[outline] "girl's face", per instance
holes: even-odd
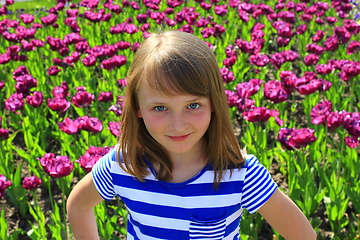
[[[181,95],[177,94],[172,96],[165,95],[153,88],[149,86],[147,82],[143,80],[138,90],[138,102],[139,106],[138,113],[138,117],[143,119],[145,125],[151,136],[167,150],[171,158],[173,159],[179,156],[196,156],[203,151],[203,137],[209,126],[211,119],[212,106],[209,98],[190,95]]]

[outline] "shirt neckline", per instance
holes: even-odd
[[[208,164],[206,164],[202,170],[198,172],[195,176],[183,182],[177,183],[173,183],[164,181],[157,178],[157,174],[153,167],[151,163],[148,159],[145,159],[145,162],[148,166],[151,172],[151,173],[155,178],[155,180],[162,184],[167,186],[170,187],[179,187],[187,185],[201,177],[209,168],[210,170],[210,165]]]

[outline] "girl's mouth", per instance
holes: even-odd
[[[186,134],[188,135],[176,136],[168,136],[171,140],[178,141],[182,141],[186,139],[190,134]]]

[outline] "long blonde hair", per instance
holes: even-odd
[[[149,135],[142,118],[137,117],[138,103],[137,91],[142,81],[146,81],[161,92],[169,95],[170,93],[187,94],[210,98],[213,110],[209,128],[205,134],[208,162],[215,172],[214,182],[217,186],[222,178],[224,171],[235,167],[240,168],[244,162],[240,147],[233,130],[229,116],[229,111],[221,74],[214,54],[204,42],[192,34],[179,31],[169,31],[161,33],[152,34],[142,43],[135,55],[127,77],[127,83],[121,128],[121,134],[119,138],[118,160],[121,167],[126,171],[142,181],[145,176],[149,174],[144,156],[152,162],[156,162],[160,167],[158,174],[159,178],[165,181],[171,179],[172,164],[166,150]],[[122,155],[122,161],[119,160]]]

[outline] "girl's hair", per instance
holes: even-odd
[[[141,45],[135,55],[127,77],[127,82],[121,127],[121,134],[119,138],[118,161],[122,168],[142,181],[145,176],[149,174],[144,156],[151,162],[159,164],[158,178],[165,181],[171,179],[172,164],[164,147],[154,140],[147,130],[142,119],[137,116],[138,104],[138,98],[137,94],[139,85],[146,81],[152,87],[167,95],[186,94],[210,98],[213,110],[209,127],[205,134],[207,159],[215,172],[214,182],[217,186],[222,178],[224,171],[228,169],[240,168],[244,162],[243,156],[238,142],[233,131],[229,116],[228,107],[221,74],[215,56],[205,42],[191,34],[179,31],[169,31],[158,34],[151,34]],[[119,159],[122,154],[122,160]]]

